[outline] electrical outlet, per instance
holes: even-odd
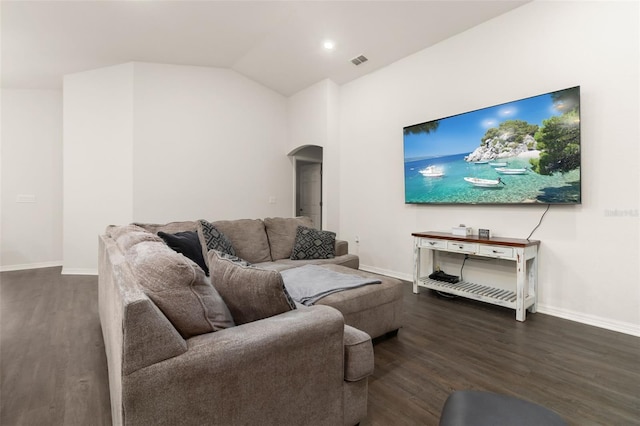
[[[360,240],[358,235],[356,235],[354,241],[355,239],[355,243],[359,244]]]

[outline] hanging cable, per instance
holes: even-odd
[[[551,204],[548,204],[540,219],[538,223],[534,228],[526,239],[528,242],[529,240],[533,234],[538,228],[542,222],[543,219],[547,212],[549,211]]]
[[[468,253],[467,255],[466,253],[465,256],[461,266],[460,273],[460,281],[464,281],[462,272],[466,261],[469,257]]]

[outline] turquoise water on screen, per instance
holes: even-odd
[[[500,175],[490,164],[479,164],[469,163],[463,160],[469,153],[458,154],[427,159],[405,162],[405,203],[462,203],[485,204],[520,203],[580,203],[580,169],[563,174],[559,173],[549,176],[540,175],[530,170],[525,175]],[[471,177],[496,180],[499,176],[505,184],[494,188],[486,188],[476,187],[465,181],[463,177]],[[511,157],[513,158],[495,160],[508,163],[507,168],[531,168],[528,159]],[[444,171],[444,176],[437,178],[422,176],[419,171],[429,166],[436,166]]]

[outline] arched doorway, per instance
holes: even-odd
[[[305,145],[297,148],[288,154],[293,160],[294,167],[295,193],[295,216],[307,216],[312,219],[315,228],[322,229],[322,178],[323,148],[315,145]]]

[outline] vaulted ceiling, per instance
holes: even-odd
[[[341,85],[522,5],[528,1],[476,1],[1,1],[1,69],[2,88],[61,88],[63,75],[133,61],[230,68],[284,95],[290,95],[328,77]],[[369,60],[356,67],[350,60],[360,54]],[[333,40],[335,47],[331,52],[323,47],[324,40]]]

